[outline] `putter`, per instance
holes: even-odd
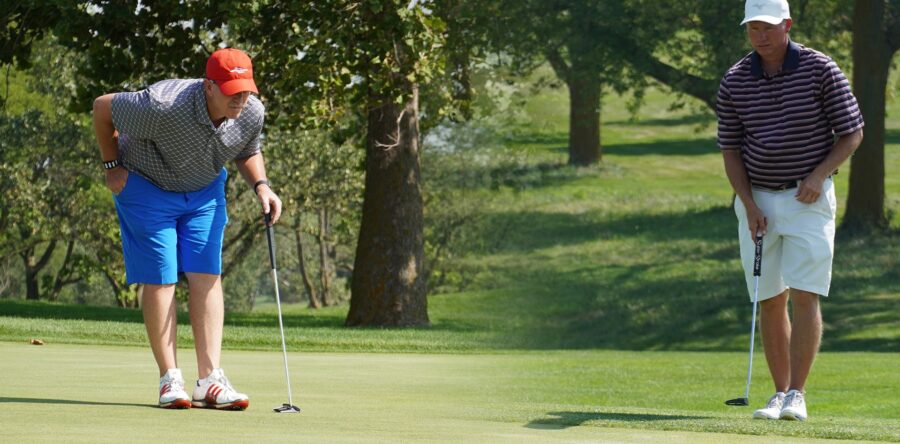
[[[287,384],[288,396],[288,402],[279,407],[272,409],[277,413],[300,413],[300,408],[294,405],[292,399],[291,384],[287,358],[286,347],[281,308],[276,266],[275,254],[274,231],[271,225],[271,217],[270,213],[265,213],[264,219],[268,244],[268,249],[271,266],[271,272],[273,279],[278,315],[280,333],[284,359],[284,367]]]
[[[754,286],[753,309],[751,328],[749,359],[745,395],[744,397],[727,400],[725,404],[731,406],[749,406],[749,394],[751,381],[754,346],[755,328],[757,314],[758,296],[759,278],[761,274],[761,259],[762,253],[763,237],[761,233],[757,232],[755,240],[755,254],[753,266]]]

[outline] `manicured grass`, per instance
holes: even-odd
[[[336,307],[320,310],[309,310],[299,304],[285,307],[284,323],[288,347],[292,349],[349,352],[354,351],[401,352],[464,352],[483,349],[490,346],[489,333],[450,321],[436,322],[434,327],[427,329],[347,329],[342,326],[347,307]],[[144,346],[148,344],[140,310],[124,309],[5,300],[0,303],[0,340],[24,341],[31,338],[39,338],[50,343],[63,343]],[[281,345],[274,305],[262,307],[252,313],[229,313],[226,317],[223,345],[227,349],[280,350]],[[178,344],[189,347],[194,343],[187,313],[179,313]]]
[[[560,442],[791,442],[798,438],[900,441],[900,400],[882,387],[899,384],[895,356],[874,353],[824,354],[813,381],[818,390],[809,394],[811,419],[805,423],[750,420],[751,408],[726,407],[723,400],[743,394],[744,353],[572,351],[453,355],[439,354],[291,353],[290,360],[294,401],[304,411],[298,415],[278,415],[269,410],[288,400],[280,353],[228,351],[222,361],[234,385],[251,396],[251,406],[245,413],[201,410],[173,411],[154,408],[157,372],[147,349],[49,344],[41,347],[0,342],[4,380],[9,382],[0,394],[0,416],[5,442],[158,442],[165,439],[183,442],[532,442],[537,443]],[[181,362],[189,382],[196,375],[191,352],[182,349]],[[768,394],[764,383],[756,385],[750,397],[757,404]]]
[[[408,330],[343,328],[347,306],[312,311],[299,304],[285,307],[286,333],[301,405],[308,411],[295,420],[268,413],[267,408],[284,401],[275,306],[266,302],[249,313],[229,313],[226,319],[224,364],[236,385],[254,395],[253,409],[241,414],[221,412],[168,412],[151,409],[156,378],[139,311],[0,300],[0,335],[4,381],[0,422],[14,442],[48,440],[67,432],[66,441],[95,442],[129,433],[129,441],[160,440],[159,423],[166,423],[188,440],[227,440],[231,429],[240,441],[270,441],[303,437],[315,442],[455,441],[474,442],[705,442],[768,442],[793,437],[900,441],[900,378],[900,168],[900,116],[900,105],[891,103],[886,160],[887,206],[893,213],[893,232],[837,239],[832,295],[823,304],[825,331],[821,354],[808,385],[812,421],[805,424],[749,421],[750,408],[726,408],[722,401],[742,395],[751,310],[739,265],[735,218],[710,119],[668,109],[668,98],[652,90],[638,120],[632,121],[615,97],[607,97],[603,119],[604,161],[598,166],[575,168],[566,165],[566,100],[564,91],[544,92],[526,102],[528,120],[492,130],[494,135],[463,163],[424,148],[423,175],[439,164],[456,192],[476,208],[445,271],[453,278],[428,299],[432,328]],[[758,346],[751,399],[755,407],[764,401],[771,390],[765,363]],[[184,353],[192,343],[186,315],[181,314],[178,342]],[[841,213],[849,175],[839,174],[836,179]],[[32,336],[48,341],[45,347],[22,346]],[[44,418],[56,432],[45,433],[32,419]],[[131,349],[96,345],[136,345]],[[181,362],[193,361],[189,350]]]

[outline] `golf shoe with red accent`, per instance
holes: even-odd
[[[180,369],[170,369],[160,378],[159,399],[159,407],[173,409],[186,409],[191,407],[191,400],[184,389],[184,381]]]
[[[235,390],[225,375],[222,369],[218,368],[213,370],[207,378],[198,380],[193,392],[193,396],[191,404],[195,407],[210,408],[232,410],[245,410],[249,405],[249,400],[248,396]]]

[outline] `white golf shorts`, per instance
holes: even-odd
[[[830,288],[834,247],[836,200],[833,183],[830,178],[824,181],[822,193],[817,201],[809,205],[795,200],[797,188],[780,191],[772,191],[756,188],[752,190],[753,198],[767,219],[767,232],[763,239],[763,245],[758,294],[760,302],[778,295],[790,287],[827,297]],[[755,242],[749,231],[745,207],[739,198],[735,198],[734,209],[739,222],[739,233],[740,251],[749,295],[752,303],[754,292],[753,264],[755,253]]]

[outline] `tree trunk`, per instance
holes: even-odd
[[[299,223],[294,228],[295,238],[300,274],[309,299],[309,308],[321,308],[320,300],[315,288],[309,276],[305,261],[305,254],[302,239],[302,232]],[[297,217],[300,217],[298,213]]]
[[[584,78],[574,80],[568,84],[570,101],[569,158],[568,164],[582,166],[596,163],[602,158],[600,139],[600,88],[597,82]]]
[[[569,135],[569,164],[582,166],[594,164],[601,160],[600,122],[601,98],[601,83],[599,78],[598,69],[591,57],[591,49],[585,46],[584,38],[576,36],[570,44],[568,49],[570,62],[566,82],[569,90],[570,104]],[[575,27],[580,28],[587,25],[582,24]]]
[[[57,301],[60,293],[64,286],[78,282],[79,279],[70,279],[71,269],[71,258],[73,253],[75,241],[74,240],[70,240],[67,245],[65,256],[56,276],[52,290],[49,296],[49,300],[53,301]]]
[[[870,228],[883,228],[889,225],[884,209],[885,189],[884,181],[885,177],[884,155],[885,133],[885,93],[893,50],[889,47],[885,31],[885,19],[884,2],[879,1],[857,0],[855,4],[853,23],[853,86],[865,123],[864,140],[851,159],[847,207],[841,229],[851,231]]]
[[[418,138],[418,87],[409,84],[407,99],[403,105],[391,103],[389,99],[371,96],[372,104],[367,113],[366,174],[362,218],[352,279],[350,309],[345,324],[351,326],[429,326],[423,266],[424,251],[423,238],[423,203],[421,191]]]
[[[135,293],[131,299],[129,292],[129,287],[124,280],[120,281],[114,276],[114,272],[108,270],[104,270],[104,274],[114,293],[117,305],[122,308],[130,308],[139,307],[143,304],[141,300],[142,296],[143,286],[139,285],[136,293]]]
[[[26,287],[26,300],[39,300],[40,298],[39,288],[37,278],[36,261],[34,255],[34,247],[30,247],[22,252],[21,255],[24,263]]]
[[[330,259],[330,250],[328,240],[330,233],[330,224],[328,212],[326,208],[320,208],[319,213],[319,234],[318,238],[320,261],[320,265],[321,299],[323,305],[328,306],[334,304],[330,293],[332,272],[332,265]]]
[[[56,240],[49,242],[40,259],[35,259],[36,247],[32,246],[23,251],[20,255],[23,260],[25,270],[26,290],[26,300],[40,300],[40,288],[38,280],[38,275],[42,269],[46,266],[56,246]]]

